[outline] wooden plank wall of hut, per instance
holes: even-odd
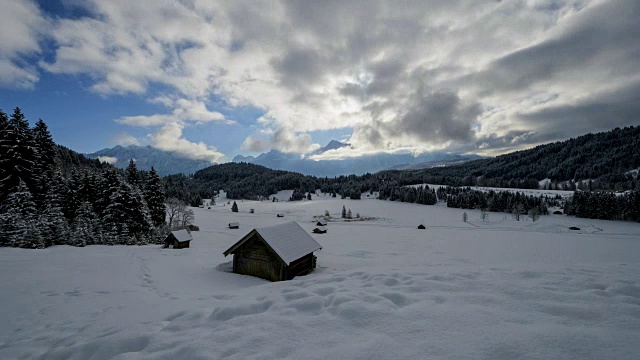
[[[296,276],[302,275],[307,273],[313,270],[314,266],[314,257],[312,253],[311,253],[293,262],[286,268],[285,273],[285,278],[288,280],[292,279]]]
[[[251,239],[237,249],[234,255],[234,272],[241,274],[254,276],[273,281],[277,281],[282,280],[281,273],[282,263],[271,251],[265,244],[260,241],[255,239]]]
[[[180,242],[178,242],[177,240],[173,243],[175,244],[174,247],[178,249],[185,248],[189,248],[190,246],[190,241]]]

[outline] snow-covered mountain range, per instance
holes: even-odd
[[[408,153],[402,154],[395,154],[381,153],[354,158],[339,160],[313,160],[306,158],[302,158],[298,155],[284,153],[277,150],[271,150],[256,157],[239,155],[233,158],[233,162],[246,162],[264,166],[273,169],[292,171],[315,176],[334,176],[354,174],[359,175],[366,173],[374,173],[382,170],[393,169],[424,168],[452,163],[456,163],[481,158],[477,155],[463,155],[440,152],[423,153],[417,156]],[[324,148],[318,150],[315,154],[320,154],[330,150],[341,148],[350,145],[332,139]]]
[[[157,172],[161,176],[180,173],[191,174],[199,170],[212,165],[210,161],[190,159],[179,154],[165,151],[149,146],[140,146],[132,145],[124,147],[119,145],[112,148],[108,148],[92,153],[85,155],[91,158],[98,158],[120,168],[126,168],[130,160],[133,158],[138,169],[148,171],[153,166]]]
[[[393,169],[408,169],[425,168],[462,162],[480,157],[476,155],[463,155],[440,152],[425,153],[414,157],[412,154],[393,154],[381,153],[354,158],[339,160],[312,160],[308,158],[303,158],[297,154],[288,154],[274,149],[256,156],[248,156],[238,155],[233,158],[232,162],[245,162],[264,166],[273,169],[292,171],[315,176],[335,176],[353,174],[360,175],[366,173],[374,173],[382,170]],[[126,147],[118,145],[112,148],[108,148],[85,155],[91,158],[99,158],[103,161],[107,161],[120,168],[126,168],[130,159],[134,159],[139,170],[150,170],[152,165],[160,176],[179,173],[190,174],[214,164],[207,161],[190,159],[180,154],[165,151],[149,146],[141,146],[131,145]],[[349,146],[349,144],[333,140],[324,147],[318,150],[313,154],[321,154],[327,151]]]

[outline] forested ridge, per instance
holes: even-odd
[[[538,188],[538,181],[550,178],[550,187],[567,189],[568,183],[591,180],[591,189],[602,190],[629,190],[635,188],[634,177],[628,172],[640,168],[640,127],[632,126],[595,134],[589,134],[567,140],[537,146],[531,149],[501,155],[494,158],[474,160],[454,166],[425,169],[416,172],[432,180],[445,179],[446,185],[468,186],[473,185],[497,187],[526,188]]]
[[[150,172],[138,171],[133,160],[126,170],[120,170],[97,160],[91,160],[69,149],[55,144],[44,121],[40,119],[32,129],[20,108],[16,108],[10,117],[0,109],[0,246],[35,248],[64,244],[78,246],[98,244],[137,244],[160,243],[167,231],[165,220],[165,198],[161,180],[153,168]]]

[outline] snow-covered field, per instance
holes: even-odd
[[[512,220],[503,214],[490,213],[488,221],[482,223],[479,212],[467,210],[469,223],[462,222],[463,210],[366,199],[355,201],[316,196],[311,202],[238,202],[240,213],[235,214],[221,201],[210,210],[195,207],[196,223],[201,228],[188,250],[162,249],[158,246],[130,247],[123,246],[74,248],[62,246],[39,250],[0,248],[0,359],[271,359],[294,358],[331,359],[448,359],[638,359],[640,345],[640,224],[579,219],[556,215],[542,216],[538,222]],[[273,283],[229,272],[231,258],[221,253],[253,228],[295,220],[308,231],[314,228],[313,216],[329,211],[338,218],[343,205],[364,217],[376,217],[371,221],[329,222],[327,235],[313,235],[325,248],[318,252],[318,270],[288,282]],[[230,221],[240,221],[239,231],[226,228]],[[569,226],[579,227],[581,231],[570,231]],[[415,229],[422,222],[428,229]]]

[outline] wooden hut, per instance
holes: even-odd
[[[318,221],[316,224],[316,226],[318,226],[322,227],[327,226],[327,222]]]
[[[290,280],[296,276],[305,274],[313,270],[316,266],[316,257],[313,252],[322,249],[322,246],[318,243],[303,229],[295,222],[289,222],[284,224],[254,229],[223,253],[226,256],[233,253],[233,273],[255,276],[272,281]]]
[[[163,248],[175,248],[173,249],[190,248],[190,241],[193,239],[191,235],[187,230],[183,229],[184,230],[179,230],[173,231],[167,235],[165,239]]]
[[[228,224],[228,227],[231,229],[239,229],[239,223],[237,222],[232,222]]]
[[[426,229],[426,228],[423,224],[419,224],[421,225],[418,225],[417,229]]]
[[[284,217],[284,214],[277,214],[277,217]]]
[[[325,227],[321,226],[314,228],[312,232],[318,234],[323,234],[327,233],[327,229]]]

